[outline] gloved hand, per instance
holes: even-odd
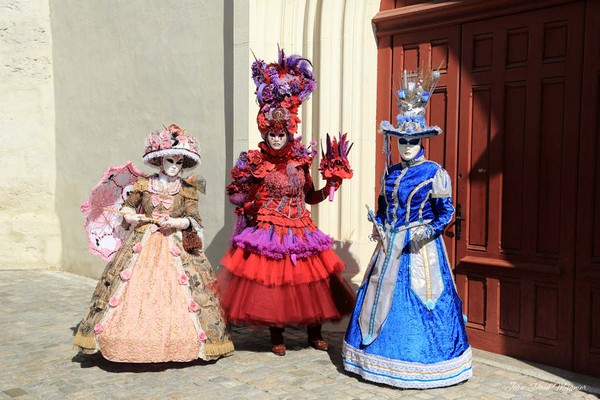
[[[329,187],[333,187],[336,190],[341,186],[343,179],[342,179],[338,177],[333,177],[326,181],[327,190],[329,190]]]
[[[421,225],[411,229],[411,241],[415,243],[415,244],[430,240],[433,236],[433,228],[429,225]]]
[[[373,241],[379,241],[381,238],[377,229],[373,226],[371,235],[370,236]]]
[[[182,230],[189,228],[190,222],[187,218],[170,218],[170,217],[165,220],[161,221],[159,225],[163,228],[166,228]]]
[[[140,223],[141,219],[145,217],[145,215],[143,214],[124,214],[124,217],[123,217],[126,222],[134,227]]]

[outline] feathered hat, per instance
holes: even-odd
[[[395,127],[388,121],[382,121],[380,125],[381,132],[384,134],[384,140],[383,151],[387,154],[388,162],[390,162],[389,135],[404,137],[408,139],[420,139],[433,137],[442,133],[441,127],[435,126],[427,126],[425,118],[426,106],[429,101],[437,83],[440,78],[440,74],[438,70],[430,70],[423,69],[415,71],[410,71],[404,70],[401,82],[401,88],[397,91],[398,101],[397,106],[400,112],[396,117],[397,123]]]
[[[157,167],[161,167],[161,158],[165,156],[180,155],[184,156],[183,169],[191,169],[197,166],[201,161],[199,141],[175,124],[172,124],[163,130],[150,133],[145,141],[145,149],[143,159],[146,164]]]
[[[297,131],[298,125],[301,121],[297,115],[299,107],[303,101],[309,98],[310,94],[314,91],[316,84],[312,70],[312,65],[309,60],[298,55],[285,56],[283,49],[279,49],[278,62],[267,64],[262,60],[256,58],[251,67],[253,80],[256,86],[256,94],[258,103],[260,107],[257,117],[258,127],[263,139],[268,132],[285,132],[293,136]]]

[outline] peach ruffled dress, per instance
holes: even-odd
[[[150,235],[133,268],[129,281],[110,318],[105,322],[103,332],[97,336],[104,357],[112,361],[127,362],[158,362],[166,360],[177,361],[190,361],[198,358],[199,350],[198,334],[192,318],[196,317],[188,311],[188,300],[178,280],[179,275],[173,261],[173,256],[170,252],[168,240],[159,230]]]

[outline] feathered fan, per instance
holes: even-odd
[[[349,143],[346,138],[347,134],[343,134],[339,133],[338,139],[334,138],[332,141],[328,133],[326,139],[326,152],[322,152],[322,159],[320,163],[319,169],[324,180],[333,180],[350,179],[353,175],[353,171],[350,166],[348,158],[348,155],[354,143]],[[335,190],[335,186],[330,186],[329,193],[329,200],[333,202]]]

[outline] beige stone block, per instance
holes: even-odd
[[[29,213],[25,214],[12,214],[4,212],[0,216],[0,223],[7,228],[0,237],[0,253],[2,257],[0,268],[11,269],[47,268],[51,265],[59,266],[60,260],[60,229],[57,217],[53,214],[46,215]]]
[[[16,240],[9,243],[3,243],[0,247],[0,252],[3,256],[2,261],[0,265],[0,269],[29,269],[46,268],[43,258],[43,244],[37,244],[35,238],[32,238],[33,240],[22,241]]]
[[[39,214],[54,213],[54,196],[46,181],[24,181],[20,183],[12,181],[7,183],[0,180],[0,185],[4,188],[0,195],[0,210],[9,210],[13,214],[20,214],[32,210],[36,210]]]
[[[9,117],[13,119],[26,116],[34,120],[40,118],[40,110],[42,110],[41,102],[42,98],[39,88],[34,87],[30,88],[24,88],[15,87],[0,91],[0,104],[4,104],[0,111],[0,117],[4,118]]]
[[[60,227],[58,219],[56,215],[52,213],[45,214],[31,213],[23,213],[12,216],[10,226],[10,230],[16,234],[27,236],[33,235],[34,236],[46,237],[55,236],[60,236]]]
[[[54,235],[46,238],[45,247],[45,251],[44,258],[49,267],[60,269],[60,265],[62,252],[62,244],[60,235]]]

